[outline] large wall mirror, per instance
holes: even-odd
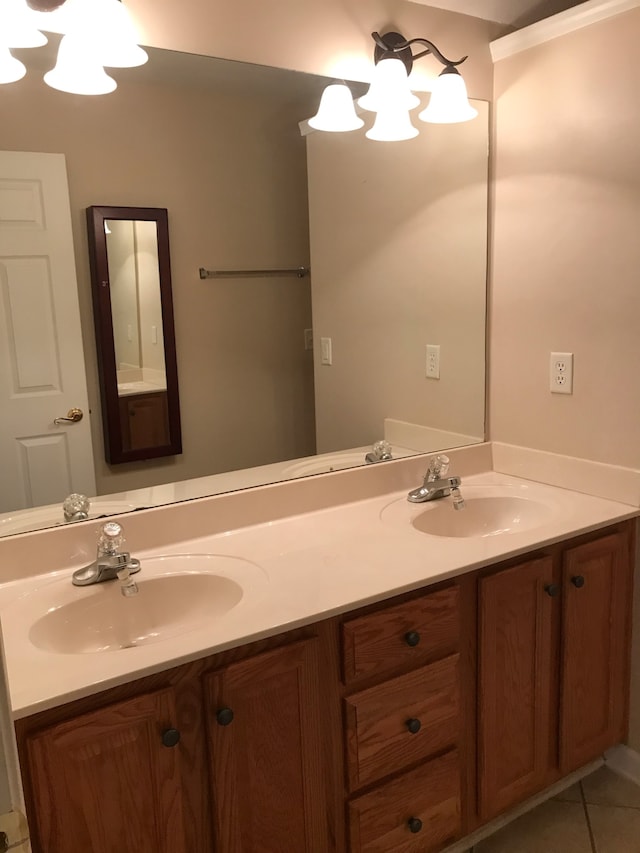
[[[348,134],[302,133],[298,123],[314,115],[326,78],[153,49],[147,67],[118,71],[118,90],[107,96],[84,98],[48,89],[34,64],[42,52],[24,53],[30,73],[20,82],[0,87],[0,108],[12,119],[3,126],[2,148],[13,151],[56,152],[66,155],[81,326],[77,344],[86,366],[95,482],[91,515],[150,506],[362,464],[375,441],[387,439],[396,458],[484,440],[488,129],[488,104],[475,102],[481,115],[470,123],[448,126],[422,125],[418,138],[394,144],[366,140],[363,130]],[[182,454],[113,464],[104,459],[99,374],[94,332],[85,210],[97,203],[118,207],[167,209],[171,226],[171,266],[177,371],[180,381]],[[60,523],[62,495],[47,498],[48,507],[28,510],[29,503],[3,504],[0,533],[8,534]],[[439,378],[427,375],[427,346],[439,353]],[[293,270],[308,267],[311,275],[254,275],[252,271]],[[0,437],[0,457],[14,451]],[[123,344],[136,344],[125,323]],[[200,277],[199,269],[226,275]]]
[[[93,206],[87,209],[87,220],[94,314],[101,395],[105,456],[108,463],[115,464],[179,454],[181,450],[180,415],[170,262],[168,217],[166,209]]]

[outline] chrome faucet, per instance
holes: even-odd
[[[430,457],[429,464],[422,486],[409,492],[407,498],[409,502],[420,503],[434,500],[449,496],[453,497],[453,506],[456,511],[464,508],[465,503],[460,491],[461,479],[456,476],[448,476],[449,464],[449,457],[440,454]]]
[[[366,454],[365,459],[365,463],[374,463],[391,460],[393,459],[391,445],[386,440],[381,440],[374,443],[371,451]]]
[[[96,560],[87,566],[75,571],[72,576],[72,583],[77,586],[84,586],[118,578],[123,582],[128,581],[130,575],[140,571],[140,561],[131,557],[130,553],[122,550],[124,539],[121,525],[116,522],[107,522],[102,526],[98,540]]]

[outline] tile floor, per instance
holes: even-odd
[[[516,820],[473,848],[473,853],[640,853],[640,787],[620,776],[604,766],[575,785]]]

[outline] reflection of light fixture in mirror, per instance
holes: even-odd
[[[9,49],[5,46],[0,44],[0,84],[15,82],[25,76],[26,72],[26,68],[22,62],[12,56]]]
[[[60,45],[56,67],[44,76],[47,84],[62,91],[86,95],[107,93],[116,89],[116,82],[104,72],[104,66],[119,68],[140,66],[148,60],[148,55],[138,44],[134,25],[122,0],[63,0],[52,5],[61,7],[50,17],[52,29],[64,34]],[[46,43],[47,39],[37,30],[37,26],[48,28],[43,22],[46,18],[45,13],[36,12],[29,8],[26,0],[0,0],[0,39],[9,47],[31,47]],[[24,71],[18,76],[18,67],[1,53],[0,58],[0,82],[12,82],[24,75]],[[5,37],[6,32],[13,33],[14,28],[17,35],[9,42]],[[18,24],[21,20],[24,25],[18,33]],[[4,71],[10,64],[13,71]],[[29,35],[27,25],[32,30]]]
[[[318,111],[316,115],[309,119],[309,125],[315,129],[332,132],[343,132],[358,129],[364,125],[364,121],[358,117],[354,109],[352,92],[345,83],[333,83],[326,87],[322,95]]]
[[[10,48],[33,48],[41,46],[47,43],[47,38],[37,27],[35,14],[28,6],[26,0],[3,0],[0,4],[0,31],[3,44]]]
[[[109,227],[108,222],[109,221],[105,220],[104,225],[104,229],[105,235],[109,235],[112,233]]]
[[[117,85],[115,80],[107,75],[102,65],[98,64],[91,46],[79,36],[69,34],[64,36],[60,44],[57,61],[55,68],[45,74],[44,79],[45,83],[53,88],[66,92],[83,95],[106,94],[114,90]]]
[[[361,107],[378,114],[373,127],[366,134],[368,138],[388,141],[412,138],[417,135],[407,112],[420,104],[419,98],[411,92],[409,77],[415,60],[431,53],[444,66],[444,70],[435,82],[429,106],[418,115],[422,121],[442,123],[456,123],[474,118],[478,113],[469,103],[465,84],[456,67],[466,61],[466,56],[458,60],[447,59],[431,41],[421,38],[407,40],[400,33],[392,32],[381,35],[375,32],[371,34],[376,46],[374,54],[375,67],[369,90],[358,102]],[[411,47],[418,42],[426,48],[419,53],[413,54]],[[309,122],[319,130],[324,128]]]

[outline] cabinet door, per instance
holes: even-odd
[[[550,705],[552,670],[552,613],[558,590],[553,585],[552,559],[547,557],[522,564],[482,578],[479,584],[479,806],[482,819],[489,819],[544,786],[549,768],[550,739],[553,731]]]
[[[217,853],[326,853],[330,849],[327,835],[326,806],[327,799],[322,768],[323,754],[320,719],[321,696],[319,690],[317,640],[310,638],[229,666],[206,678],[207,712],[212,770],[212,793],[216,817]]]
[[[175,744],[175,708],[173,691],[165,690],[126,701],[47,728],[26,740],[34,809],[29,816],[34,853],[124,853],[187,853],[183,832],[180,746]]]
[[[569,549],[564,555],[563,576],[562,670],[560,732],[560,763],[562,772],[567,773],[585,764],[625,738],[628,700],[628,658],[632,589],[632,564],[628,537],[623,533],[616,533],[595,541]]]
[[[158,447],[166,444],[170,441],[169,430],[167,392],[152,393],[119,397],[121,427],[123,444],[123,449],[127,451]]]

